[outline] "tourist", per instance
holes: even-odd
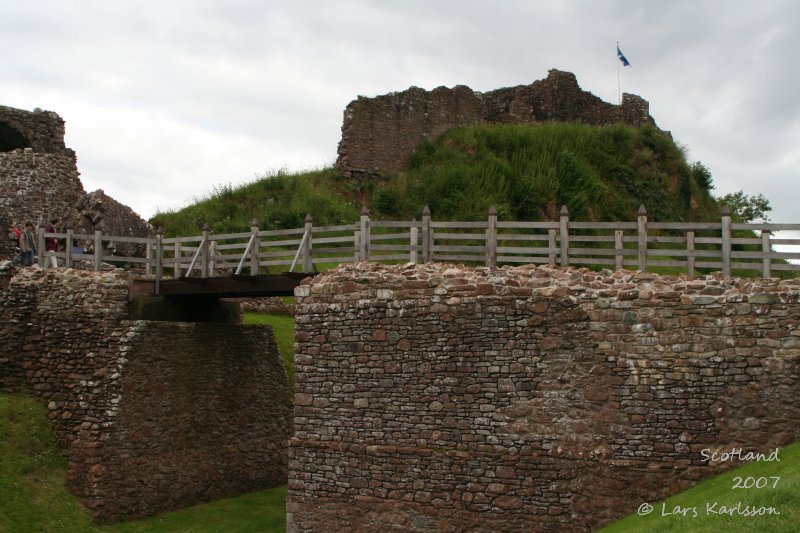
[[[59,252],[59,239],[55,237],[47,237],[45,240],[45,250],[48,252]],[[53,218],[45,230],[46,233],[57,233],[56,225],[60,222],[58,218]],[[45,266],[52,266],[52,268],[58,268],[58,262],[56,256],[50,256],[46,262],[45,260]]]
[[[35,250],[35,239],[32,230],[33,226],[31,222],[26,222],[24,231],[22,231],[19,239],[20,257],[20,264],[23,266],[33,266],[33,258]]]

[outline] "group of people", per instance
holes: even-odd
[[[34,257],[36,253],[36,238],[33,231],[33,224],[30,222],[26,222],[22,230],[14,226],[9,236],[11,239],[16,241],[19,250],[21,266],[32,266],[34,262]],[[45,250],[49,252],[59,252],[59,239],[55,237],[47,237],[45,240]],[[56,228],[60,221],[58,218],[53,218],[45,229],[45,233],[57,233]],[[58,259],[54,256],[48,257],[47,266],[54,268],[58,268]],[[42,261],[40,255],[40,265],[45,266]]]

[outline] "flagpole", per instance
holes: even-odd
[[[618,105],[621,105],[621,94],[620,73],[620,62],[621,62],[617,56],[617,62],[616,60],[617,65],[618,75]],[[617,40],[617,50],[619,50],[619,45]]]

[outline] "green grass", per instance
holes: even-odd
[[[285,508],[286,490],[284,486],[208,503],[143,520],[109,525],[92,525],[89,514],[76,497],[68,492],[65,485],[68,464],[57,449],[44,406],[26,394],[18,393],[0,393],[0,513],[0,532],[260,532],[282,532],[285,528]]]
[[[423,141],[413,156],[407,171],[383,176],[344,177],[335,167],[291,175],[279,172],[239,186],[224,185],[182,209],[160,212],[150,220],[153,225],[164,225],[167,236],[198,234],[205,222],[217,233],[248,231],[252,218],[258,218],[261,229],[301,228],[307,212],[313,216],[315,225],[356,223],[362,205],[370,207],[373,219],[419,220],[423,206],[429,205],[434,220],[484,220],[491,205],[497,206],[499,220],[538,220],[557,217],[560,205],[568,205],[573,220],[634,220],[640,203],[646,206],[651,220],[719,220],[719,210],[709,192],[710,178],[687,164],[682,150],[667,135],[652,127],[634,128],[620,125],[603,127],[574,124],[548,124],[532,126],[483,124],[450,130],[435,142]]]
[[[291,391],[294,392],[295,386],[294,345],[295,322],[293,316],[275,315],[268,315],[260,313],[248,312],[244,316],[244,323],[249,324],[265,324],[271,326],[275,334],[280,353],[284,363],[289,381]],[[286,303],[293,303],[293,301]]]
[[[34,399],[22,394],[0,393],[0,531],[77,531],[88,530],[90,518],[77,499],[68,492],[65,486],[67,463],[55,445],[46,408]]]
[[[800,442],[779,450],[780,462],[752,462],[739,468],[720,474],[668,499],[664,502],[652,503],[654,510],[647,516],[631,515],[601,530],[605,533],[640,532],[678,532],[689,531],[699,533],[769,531],[774,533],[798,531],[800,522]],[[707,504],[717,503],[716,510],[723,506],[734,506],[741,501],[743,506],[774,508],[781,514],[749,517],[712,514],[707,513]],[[768,478],[768,486],[764,488],[733,489],[736,477]],[[690,510],[685,517],[668,514],[677,507],[684,509],[696,509],[698,517],[694,517],[694,512]],[[771,487],[774,482],[773,476],[780,477],[776,487]]]
[[[116,524],[109,526],[99,526],[94,529],[101,532],[126,533],[159,531],[164,532],[259,532],[285,532],[285,506],[287,487],[283,486],[199,505],[179,511],[134,522]]]

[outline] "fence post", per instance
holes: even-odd
[[[174,245],[174,259],[175,261],[173,269],[173,276],[176,280],[180,277],[181,269],[181,243],[177,241]]]
[[[202,238],[201,245],[203,248],[200,252],[200,257],[201,261],[200,266],[201,277],[203,278],[207,277],[207,275],[209,264],[209,245],[210,227],[206,222],[202,228]],[[191,276],[191,273],[187,274]]]
[[[369,223],[370,222],[369,211],[366,206],[363,206],[361,211],[360,222],[360,231],[359,254],[360,261],[369,261],[370,228]]]
[[[485,263],[487,267],[494,268],[497,264],[497,211],[495,206],[490,206],[488,213],[488,224],[486,232],[486,254]]]
[[[146,257],[145,268],[145,276],[149,277],[152,272],[152,251],[153,243],[148,241],[146,244],[145,253]],[[152,236],[149,234],[148,239]]]
[[[614,236],[615,242],[615,251],[618,253],[615,256],[615,270],[618,271],[622,270],[624,266],[624,249],[623,230],[615,230]]]
[[[357,264],[360,260],[360,251],[361,233],[361,229],[354,229],[354,245],[353,262]]]
[[[638,212],[638,262],[639,270],[646,272],[647,270],[647,213],[644,205],[640,205]]]
[[[569,213],[566,205],[563,205],[560,212],[560,265],[565,268],[569,263],[569,256],[568,252],[569,244],[569,235],[568,231],[569,219]]]
[[[258,235],[259,231],[259,222],[257,218],[254,218],[251,222],[251,229],[253,244],[252,242],[250,261],[250,272],[251,276],[259,275],[260,271],[260,239]]]
[[[695,252],[695,232],[691,230],[686,232],[687,250],[687,272],[689,276],[694,277],[695,273],[695,263],[696,259]]]
[[[216,273],[216,267],[217,245],[218,245],[217,241],[209,241],[207,250],[209,255],[207,277],[215,277]]]
[[[302,253],[303,257],[303,273],[311,273],[313,269],[313,263],[312,252],[313,254],[312,243],[313,217],[308,213],[305,218],[305,231],[307,235]]]
[[[430,208],[426,205],[422,211],[422,222],[421,227],[422,237],[422,263],[432,262],[432,255],[431,228],[430,226],[431,218]]]
[[[724,205],[721,212],[722,232],[721,238],[722,240],[722,265],[723,273],[726,277],[731,275],[731,218],[729,206]]]
[[[558,251],[556,244],[558,230],[554,229],[548,229],[548,260],[550,265],[555,265]]]
[[[67,226],[65,231],[66,233],[65,258],[65,264],[66,268],[72,268],[72,252],[73,230],[71,227]]]
[[[762,260],[762,278],[771,278],[771,259],[768,255],[771,253],[770,234],[770,230],[762,230],[761,234],[763,259]]]
[[[46,241],[44,235],[45,231],[45,227],[40,219],[37,226],[37,250],[38,260],[40,268],[45,268],[47,257],[46,259],[44,255],[46,250]]]
[[[416,220],[414,217],[411,222],[410,231],[410,255],[409,262],[415,264],[417,263],[418,259],[418,253],[416,248],[418,244],[418,238],[419,228],[416,227]]]
[[[103,248],[102,241],[102,230],[98,229],[95,229],[94,248],[94,268],[95,272],[99,272],[102,267],[102,252]]]
[[[155,263],[155,294],[160,295],[160,284],[163,274],[162,270],[163,242],[164,226],[159,226],[157,231],[156,238]]]

